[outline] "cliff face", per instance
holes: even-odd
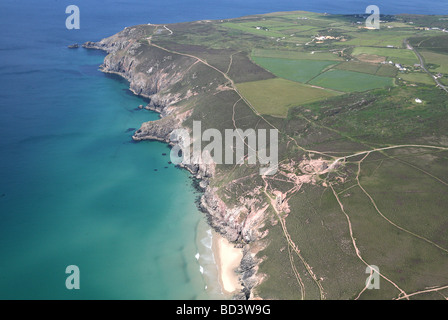
[[[158,112],[162,115],[160,120],[143,123],[132,138],[137,141],[148,140],[157,140],[173,145],[169,138],[173,130],[183,128],[191,131],[186,123],[193,118],[194,106],[201,104],[220,93],[227,80],[214,70],[204,70],[202,65],[193,57],[176,54],[150,45],[150,38],[143,36],[151,32],[151,26],[138,26],[140,27],[127,28],[115,35],[97,42],[88,42],[83,45],[84,48],[105,50],[108,54],[100,68],[103,72],[118,74],[129,81],[131,90],[136,94],[149,98],[151,102],[144,108]],[[218,188],[211,186],[213,180],[216,176],[216,165],[191,165],[180,165],[191,172],[195,178],[199,180],[199,186],[203,192],[199,204],[200,209],[207,215],[210,226],[232,242],[239,242],[241,247],[260,236],[250,228],[261,223],[264,215],[248,214],[248,207],[252,203],[244,203],[240,206],[229,207],[218,195]],[[240,267],[241,279],[244,289],[236,298],[241,299],[250,298],[251,290],[259,280],[256,275],[257,261],[249,247],[245,246],[244,257]]]

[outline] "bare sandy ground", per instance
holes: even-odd
[[[236,248],[226,239],[220,235],[215,232],[213,234],[213,246],[212,246],[216,263],[217,264],[219,281],[222,287],[224,293],[229,294],[234,293],[242,289],[239,279],[238,274],[234,271],[239,267],[243,254],[242,249]]]

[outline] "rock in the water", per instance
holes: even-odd
[[[71,49],[75,49],[79,48],[79,44],[75,43],[76,44],[69,45],[68,48]]]

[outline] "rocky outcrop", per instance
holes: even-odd
[[[193,57],[177,56],[173,59],[173,54],[153,46],[141,46],[141,40],[147,26],[128,28],[113,36],[97,42],[87,42],[82,46],[85,48],[102,50],[109,53],[101,66],[102,72],[118,74],[130,82],[130,88],[135,94],[143,96],[150,100],[145,109],[156,111],[161,114],[161,119],[145,123],[133,134],[133,141],[151,140],[161,141],[173,145],[170,137],[175,129],[185,128],[184,121],[190,118],[193,111],[191,108],[184,108],[190,98],[195,97],[199,94],[192,91],[191,79],[197,79],[197,73],[190,70],[197,62]],[[211,165],[189,164],[180,166],[190,171],[197,181],[197,185],[203,193],[198,203],[200,209],[206,214],[211,227],[232,242],[246,243],[251,241],[248,230],[253,221],[245,220],[240,217],[242,212],[247,212],[247,208],[237,208],[229,209],[224,201],[218,196],[216,188],[211,187],[211,182],[215,175],[215,167]],[[255,277],[256,267],[256,260],[246,247],[244,256],[240,268],[241,278],[244,289],[236,298],[243,299],[251,298],[251,291],[257,281]]]
[[[232,216],[232,210],[229,210],[224,202],[218,197],[216,193],[217,189],[208,186],[205,190],[200,202],[200,207],[208,216],[209,223],[216,231],[225,236],[228,240],[232,242],[236,242],[241,240],[241,226],[237,222]]]
[[[170,135],[174,128],[180,128],[180,122],[174,118],[165,118],[167,119],[162,119],[158,121],[148,122],[141,125],[140,129],[137,130],[132,137],[134,141],[155,140],[168,143],[170,144]]]

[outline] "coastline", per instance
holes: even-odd
[[[219,299],[223,296],[229,299],[233,298],[245,288],[236,271],[239,267],[240,268],[244,253],[242,248],[238,248],[221,234],[214,230],[208,222],[207,225],[208,229],[211,233],[211,245],[210,249],[212,253],[212,261],[217,270],[211,270],[210,261],[200,263],[203,258],[203,254],[198,252],[196,258],[200,266],[200,271],[202,274],[206,285],[205,289],[209,292],[209,298],[214,299]],[[161,119],[163,117],[163,108],[150,107],[150,103],[144,109],[158,113]],[[102,72],[119,76],[130,82],[131,80],[124,76],[122,73],[108,70],[101,68]],[[191,175],[201,181],[205,180],[203,176],[199,178],[193,170],[187,166],[178,166],[190,172]],[[167,143],[170,147],[174,144],[170,141],[153,135],[152,140]],[[137,96],[148,99],[152,98],[148,95],[136,92],[132,87],[128,87],[130,91]],[[200,224],[197,226],[197,233],[201,228]],[[196,242],[199,243],[202,241],[199,237]],[[201,243],[206,249],[208,246]],[[134,140],[139,141],[134,136]],[[216,283],[220,287],[216,288]],[[217,292],[217,289],[221,292]]]
[[[233,295],[241,291],[243,287],[236,271],[240,266],[243,256],[243,249],[237,248],[224,237],[216,232],[213,232],[212,243],[212,248],[218,272],[218,280],[225,295]]]
[[[213,251],[213,235],[212,230],[205,220],[201,219],[198,224],[196,230],[196,242],[197,252],[195,256],[199,267],[199,271],[202,275],[205,287],[204,296],[200,296],[199,299],[214,300],[221,300],[228,297],[223,293],[221,285],[219,281],[218,270],[215,258],[215,254]]]
[[[222,295],[230,299],[244,300],[253,298],[251,292],[259,281],[256,274],[258,262],[251,253],[250,244],[258,238],[252,234],[241,244],[245,247],[240,249],[233,247],[242,240],[241,225],[232,221],[225,213],[228,209],[224,202],[217,196],[215,188],[210,188],[210,181],[214,176],[214,167],[195,165],[186,165],[178,164],[179,168],[188,170],[192,177],[197,180],[197,188],[202,194],[197,204],[200,211],[204,213],[209,228],[213,235],[212,248],[213,261],[215,267],[213,279],[209,279],[208,270],[201,264],[199,251],[197,258],[206,286],[206,291],[210,292],[208,285],[212,287],[210,298],[214,299],[217,293],[216,289],[220,290],[218,300]],[[181,100],[175,96],[161,92],[163,88],[168,88],[174,84],[165,79],[160,83],[161,75],[152,75],[148,78],[141,79],[135,72],[134,60],[127,55],[117,59],[115,52],[121,50],[117,47],[125,47],[125,43],[133,42],[125,37],[122,32],[98,42],[87,42],[83,44],[83,48],[104,51],[108,53],[99,69],[104,73],[113,74],[121,77],[129,82],[129,90],[134,94],[150,100],[145,109],[155,112],[160,115],[160,119],[156,121],[145,122],[135,133],[132,138],[135,142],[147,140],[158,141],[174,146],[169,137],[174,128],[184,128],[183,121],[190,116],[190,113],[177,114],[173,105]],[[236,268],[241,272],[241,278],[235,273]],[[231,210],[237,214],[239,210]],[[219,285],[219,289],[214,286]]]

